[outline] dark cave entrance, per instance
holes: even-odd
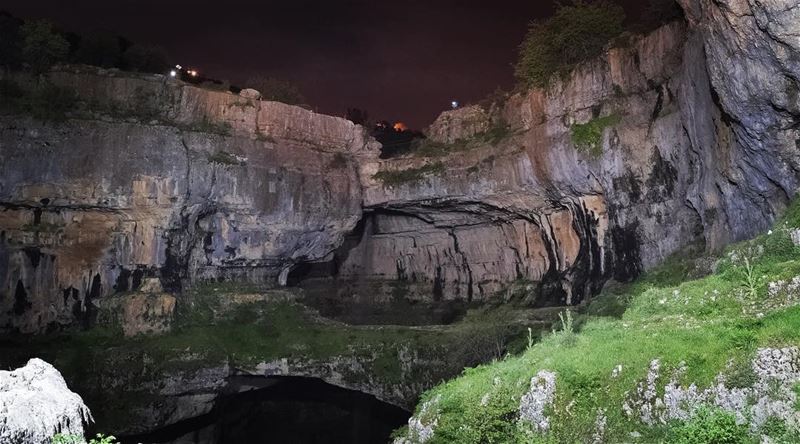
[[[217,400],[211,412],[146,434],[119,438],[122,443],[178,443],[215,444],[266,443],[328,444],[341,443],[368,444],[389,442],[392,431],[406,424],[412,413],[391,404],[383,402],[368,394],[335,386],[316,378],[285,377],[237,376],[230,378],[224,392]]]

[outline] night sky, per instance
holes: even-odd
[[[264,74],[289,80],[297,84],[311,105],[318,111],[343,116],[348,106],[367,109],[371,119],[401,120],[416,128],[428,125],[454,98],[464,102],[477,101],[499,86],[508,89],[514,84],[512,65],[529,20],[552,14],[553,0],[414,0],[398,1],[370,0],[206,1],[126,0],[3,0],[0,7],[21,18],[47,18],[69,31],[109,30],[139,43],[159,44],[167,49],[175,63],[195,67],[206,75],[239,84],[251,75]],[[640,1],[620,1],[634,5]]]

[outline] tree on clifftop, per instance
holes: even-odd
[[[606,0],[591,3],[581,0],[576,0],[572,3],[559,5],[554,15],[548,19],[535,21],[530,24],[529,30],[520,48],[520,56],[514,73],[526,88],[545,86],[554,74],[564,74],[569,72],[578,64],[599,55],[610,40],[622,33],[625,14],[621,6]]]
[[[109,68],[119,66],[122,56],[120,41],[119,37],[107,32],[103,32],[97,31],[82,37],[79,43],[77,51],[75,55],[77,61],[84,64]]]
[[[69,44],[63,37],[54,31],[51,23],[43,20],[26,22],[21,28],[22,42],[22,55],[23,59],[34,73],[39,74],[46,72],[49,68],[55,64],[65,60],[69,51]]]
[[[20,35],[21,20],[15,18],[6,12],[0,11],[0,67],[4,67],[14,69],[18,68],[21,62]]]

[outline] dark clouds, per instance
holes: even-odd
[[[68,29],[80,32],[98,28],[112,31],[138,42],[158,44],[166,47],[177,63],[194,66],[213,77],[239,82],[254,74],[263,73],[291,80],[298,84],[310,103],[323,112],[342,115],[348,106],[368,109],[371,118],[403,120],[416,127],[428,124],[454,98],[464,101],[478,100],[499,86],[507,88],[513,85],[513,61],[529,20],[552,13],[552,2],[545,0],[412,0],[392,2],[380,0],[207,1],[101,0],[3,0],[0,8],[22,17],[46,17]]]

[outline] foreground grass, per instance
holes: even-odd
[[[713,273],[697,279],[697,264],[710,261],[691,254],[677,256],[634,283],[611,285],[579,316],[577,332],[569,328],[551,334],[519,355],[465,371],[463,375],[425,393],[419,406],[430,400],[437,406],[435,431],[428,443],[497,443],[526,442],[561,443],[593,442],[598,411],[606,412],[605,434],[600,442],[710,442],[691,438],[698,429],[707,432],[720,424],[733,424],[730,430],[722,430],[733,438],[712,442],[729,443],[751,442],[759,435],[771,435],[775,442],[799,442],[800,434],[770,420],[759,430],[749,432],[734,422],[708,414],[697,419],[707,425],[672,423],[651,428],[626,415],[621,407],[626,398],[647,375],[650,362],[659,358],[663,374],[686,367],[678,382],[685,386],[695,382],[701,389],[713,385],[720,374],[728,387],[749,387],[756,378],[749,364],[758,348],[800,345],[800,289],[780,292],[781,284],[800,274],[800,250],[791,242],[790,231],[800,225],[798,206],[794,205],[772,231],[755,239],[732,246],[715,262]],[[548,434],[536,434],[518,420],[521,396],[529,389],[531,378],[543,369],[557,373],[555,403],[546,412],[551,422]],[[420,407],[415,415],[434,418]],[[408,430],[400,429],[396,436],[407,436]],[[658,389],[663,394],[663,380]]]

